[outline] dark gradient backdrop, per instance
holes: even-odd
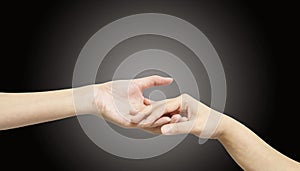
[[[293,4],[287,3],[273,3],[230,1],[155,1],[134,0],[130,1],[66,1],[14,2],[1,5],[1,28],[0,92],[21,92],[42,91],[66,88],[71,87],[73,70],[78,54],[86,42],[97,30],[116,19],[132,14],[149,12],[170,14],[184,19],[196,26],[205,34],[214,46],[218,53],[224,66],[227,82],[228,94],[225,112],[241,121],[254,131],[268,143],[286,155],[300,161],[300,140],[295,138],[299,134],[298,119],[298,112],[299,80],[297,63],[299,34],[296,27],[298,20]],[[91,142],[81,129],[75,117],[63,120],[0,132],[0,170],[12,170],[20,167],[23,170],[141,170],[149,171],[158,170],[241,170],[217,141],[210,141],[202,146],[197,144],[197,138],[190,136],[174,149],[161,156],[145,160],[133,160],[120,158],[106,153]],[[143,37],[126,41],[133,42],[143,41],[150,46],[155,46],[155,36],[153,37]],[[106,70],[110,74],[110,61],[106,57],[102,70]],[[205,102],[209,102],[209,92],[203,92]],[[108,81],[110,77],[104,76],[97,80]],[[198,74],[203,72],[203,67],[199,65]],[[140,45],[138,49],[148,48],[145,44]],[[166,43],[170,40],[160,40]],[[119,58],[123,55],[118,53]],[[168,45],[163,48],[168,49]]]

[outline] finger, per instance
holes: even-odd
[[[185,134],[190,133],[191,129],[192,131],[193,122],[189,121],[185,122],[183,122],[173,123],[167,124],[161,127],[161,130],[162,134],[167,135],[168,135]]]
[[[150,106],[152,102],[155,102],[147,98],[144,98],[144,103],[143,101],[144,105],[141,105],[143,109],[144,108],[147,106]],[[131,115],[135,115],[138,114],[140,110],[139,110],[136,108],[132,108],[129,110],[129,114]]]
[[[170,122],[171,120],[171,118],[169,117],[165,117],[167,116],[159,118],[156,122],[155,120],[154,124],[152,126],[152,127],[156,127],[161,126]]]
[[[140,122],[148,116],[149,116],[152,111],[152,105],[148,105],[150,106],[146,106],[142,111],[136,112],[138,113],[133,116],[131,116],[130,121],[133,123],[138,123]]]
[[[172,116],[171,119],[170,123],[175,123],[179,122],[180,118],[181,120],[181,115],[180,114],[176,114]]]
[[[144,104],[147,105],[151,105],[151,101],[152,102],[150,99],[146,98],[144,98]]]
[[[135,115],[139,113],[140,112],[145,110],[146,112],[146,110],[151,104],[150,105],[140,104],[135,106],[133,105],[132,104],[129,110],[129,114],[131,115]]]
[[[169,99],[159,102],[159,105],[157,106],[155,106],[155,110],[145,119],[141,122],[139,124],[140,127],[149,127],[158,119],[165,114],[168,114],[177,110],[178,110],[179,106],[180,106],[180,102],[175,98],[176,99]]]
[[[154,134],[161,134],[161,128],[159,127],[150,127],[148,128],[144,128],[141,130]]]
[[[135,79],[134,81],[142,91],[145,89],[155,86],[158,86],[167,85],[171,83],[172,83],[173,79],[172,78],[157,76],[158,75],[153,75],[155,76],[151,76],[142,78]]]
[[[129,110],[129,114],[132,115],[136,115],[139,111],[136,109],[133,108]]]
[[[184,122],[188,121],[188,118],[186,117],[181,117],[179,121],[180,122]]]

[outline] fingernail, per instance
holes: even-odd
[[[171,126],[163,126],[161,131],[162,131],[163,134],[168,135],[170,134]]]

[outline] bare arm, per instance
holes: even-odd
[[[27,93],[0,93],[0,130],[20,127],[28,125],[61,119],[79,114],[93,114],[100,115],[105,119],[121,126],[126,127],[134,127],[135,125],[130,122],[132,119],[132,114],[147,109],[148,99],[144,98],[142,92],[145,89],[155,86],[169,85],[173,80],[172,79],[158,76],[150,76],[147,77],[130,80],[113,81],[101,84],[90,85],[73,89],[69,89],[45,92]],[[74,97],[78,100],[74,104]]]
[[[274,149],[266,143],[253,132],[239,122],[227,116],[223,115],[223,118],[219,128],[222,132],[218,137],[218,139],[222,144],[235,161],[245,170],[261,170],[265,171],[268,170],[272,171],[279,170],[300,170],[300,164],[297,162],[287,157]]]
[[[188,95],[184,94],[172,99],[168,99],[163,102],[157,103],[158,107],[153,104],[156,110],[161,112],[155,112],[145,119],[140,126],[151,126],[158,118],[163,117],[165,113],[179,114],[183,117],[187,117],[188,121],[166,124],[161,127],[161,132],[166,135],[182,134],[191,133],[199,137],[207,132],[204,127],[210,115],[217,115],[221,118],[216,130],[215,130],[210,138],[219,140],[227,151],[238,164],[242,168],[245,170],[263,171],[290,170],[300,170],[300,163],[297,162],[285,156],[271,147],[249,129],[234,119],[215,111]]]
[[[0,130],[24,126],[33,124],[38,123],[60,119],[75,115],[73,103],[72,92],[71,88],[66,90],[62,90],[45,92],[31,93],[0,93]]]

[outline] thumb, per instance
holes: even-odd
[[[167,85],[171,83],[172,83],[173,79],[172,78],[157,76],[158,75],[154,75],[152,76],[141,78],[139,78],[134,80],[137,85],[138,85],[141,90],[143,90],[154,86],[158,86]]]
[[[185,134],[187,134],[191,132],[193,123],[194,122],[188,121],[184,122],[182,122],[167,124],[161,127],[161,130],[162,134],[167,135]]]

